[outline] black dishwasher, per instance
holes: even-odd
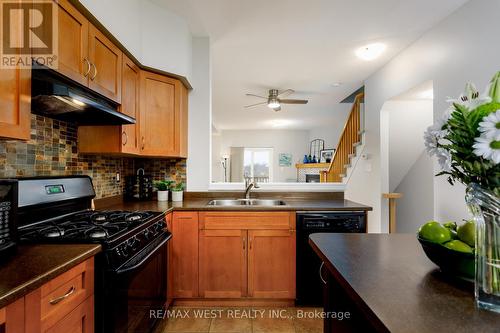
[[[322,263],[320,259],[308,243],[310,235],[314,233],[362,233],[366,232],[366,212],[298,212],[296,221],[297,223],[296,230],[297,228],[296,240],[297,244],[296,251],[296,305],[303,306],[323,306],[323,284],[321,276]]]

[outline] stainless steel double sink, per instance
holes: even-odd
[[[283,200],[263,199],[218,199],[216,200],[212,200],[207,204],[210,206],[262,206],[266,207],[275,206],[285,206],[286,204]]]

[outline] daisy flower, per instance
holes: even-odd
[[[492,113],[487,116],[483,118],[483,121],[479,123],[479,130],[482,134],[480,136],[491,139],[492,138],[497,141],[500,141],[500,110],[495,111],[497,112]]]
[[[469,110],[473,110],[480,106],[491,102],[492,98],[486,94],[480,94],[472,83],[467,83],[464,91],[462,95],[457,99],[449,99],[446,101],[456,104],[461,105],[465,107]]]
[[[475,142],[473,146],[474,150],[473,151],[477,156],[482,157],[493,162],[495,164],[500,164],[500,141],[493,138],[489,138],[482,136],[475,139]]]

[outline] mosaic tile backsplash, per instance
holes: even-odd
[[[78,175],[87,175],[92,177],[97,197],[101,198],[123,194],[124,181],[116,182],[115,178],[118,171],[122,177],[134,174],[138,168],[142,168],[156,180],[167,179],[186,183],[186,165],[185,160],[169,159],[149,159],[78,154],[77,147],[77,127],[72,124],[36,115],[31,115],[31,138],[28,142],[22,141],[0,139],[0,178],[41,176]]]

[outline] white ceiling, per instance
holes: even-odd
[[[210,36],[212,60],[213,120],[217,129],[246,129],[273,128],[273,120],[286,119],[291,122],[287,128],[308,129],[326,125],[335,120],[338,102],[361,86],[364,80],[429,29],[464,4],[466,0],[271,0],[152,0],[187,19],[194,36]],[[298,92],[288,98],[309,98],[309,105],[285,105],[280,113],[276,113],[264,106],[250,110],[244,109],[244,105],[258,103],[259,99],[245,96],[246,92],[265,96],[269,88],[284,89],[292,88]],[[375,42],[385,43],[387,48],[383,55],[376,60],[367,63],[354,55],[356,48]],[[332,87],[335,82],[342,82],[341,87]]]

